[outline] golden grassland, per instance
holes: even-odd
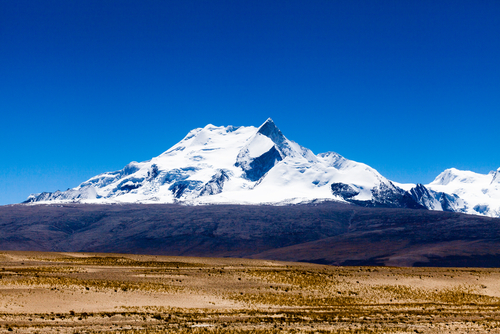
[[[500,270],[474,268],[335,267],[313,264],[226,258],[192,258],[114,254],[11,252],[0,252],[0,333],[296,333],[500,333]]]

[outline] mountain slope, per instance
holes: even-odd
[[[111,205],[77,204],[0,206],[0,244],[2,250],[83,251],[220,257],[249,257],[265,259],[277,259],[343,265],[370,265],[379,264],[405,266],[419,265],[432,266],[477,266],[500,267],[500,219],[456,213],[424,210],[361,207],[349,204],[334,202],[324,202],[316,204],[278,206],[264,205],[212,205],[192,206],[169,204],[129,204]]]

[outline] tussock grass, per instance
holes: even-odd
[[[384,285],[372,287],[374,291],[379,292],[381,297],[385,296],[405,300],[409,300],[422,302],[443,303],[458,305],[475,304],[500,304],[500,298],[499,298],[478,294],[475,288],[468,286],[458,286],[444,289],[432,290],[402,285]]]
[[[157,334],[161,333],[190,334],[270,334],[286,333],[293,334],[307,334],[311,333],[318,334],[368,334],[391,333],[403,333],[410,332],[410,330],[404,329],[387,328],[383,329],[360,328],[333,330],[311,329],[293,329],[277,328],[255,329],[239,329],[218,327],[214,328],[209,327],[195,328],[183,328],[175,329],[171,328],[165,329],[132,329],[126,330],[106,331],[106,333],[135,334]],[[99,331],[83,331],[74,333],[86,333],[90,334],[103,333]]]
[[[174,286],[161,283],[151,282],[131,282],[97,279],[81,279],[66,277],[58,277],[43,276],[39,277],[35,277],[23,278],[15,280],[5,281],[0,281],[5,285],[31,286],[50,287],[65,287],[92,288],[99,291],[107,290],[136,291],[165,292],[170,293],[184,291],[183,287]]]
[[[173,274],[185,276],[187,270],[196,270],[196,268],[187,267],[181,268],[183,267],[169,267],[167,268],[155,268],[139,269],[135,269],[131,270],[132,272],[144,274]]]
[[[25,268],[13,267],[7,269],[3,268],[4,270],[0,269],[0,271],[7,271],[13,273],[25,275],[30,275],[48,273],[76,273],[87,272],[84,268],[65,266],[42,266],[38,267],[29,267]]]
[[[388,297],[402,299],[423,301],[427,300],[429,296],[426,290],[404,285],[383,285],[381,286],[376,286],[372,287],[374,293],[379,295],[379,297]]]
[[[359,303],[354,297],[318,296],[310,296],[299,294],[273,293],[249,293],[241,295],[232,295],[231,299],[251,305],[256,305],[260,304],[267,305],[290,306],[290,307],[305,306],[311,307],[326,306],[353,305]]]
[[[259,278],[271,283],[293,285],[303,289],[309,288],[316,289],[325,289],[326,287],[338,284],[338,280],[331,274],[316,271],[294,270],[250,270],[245,273],[253,277]]]
[[[444,289],[439,291],[431,294],[429,299],[434,301],[457,305],[482,304],[496,304],[500,306],[500,298],[497,298],[476,293],[475,289],[467,287],[454,287],[456,288]]]
[[[172,261],[168,262],[158,261],[139,261],[132,259],[124,257],[105,257],[93,256],[91,257],[68,257],[46,260],[51,262],[76,263],[87,265],[108,266],[136,267],[156,267],[179,268],[205,267],[206,265],[199,263],[195,263]]]

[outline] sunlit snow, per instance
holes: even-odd
[[[69,202],[92,203],[183,203],[192,205],[229,203],[248,204],[277,204],[300,203],[315,200],[326,200],[345,201],[345,197],[333,194],[332,185],[341,184],[351,191],[350,201],[373,201],[375,189],[397,193],[411,192],[414,188],[424,195],[419,203],[430,209],[442,210],[441,203],[436,197],[443,196],[439,192],[457,195],[461,198],[452,197],[451,209],[490,216],[500,216],[500,169],[485,175],[452,169],[443,172],[430,184],[417,189],[415,185],[393,183],[367,165],[346,159],[335,152],[317,154],[286,138],[269,118],[261,127],[207,126],[190,131],[185,138],[160,155],[144,162],[131,162],[121,170],[98,175],[72,189],[62,192],[34,194],[27,199],[36,203],[64,203]]]

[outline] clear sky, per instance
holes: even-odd
[[[189,130],[207,125],[260,125],[270,116],[287,137],[316,152],[335,151],[349,159],[366,163],[391,180],[402,182],[428,183],[446,168],[454,167],[485,173],[500,166],[500,1],[421,0],[417,1],[336,0],[298,1],[192,0],[164,1],[91,0],[79,1],[55,0],[1,0],[0,8],[0,204],[21,203],[30,193],[69,189],[99,173],[120,169],[130,161],[142,161],[158,155],[183,138]]]

